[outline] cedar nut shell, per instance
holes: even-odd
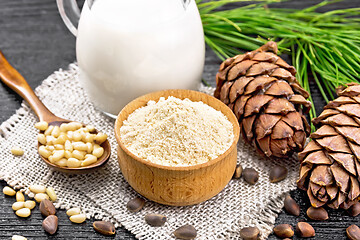
[[[56,210],[53,204],[50,200],[46,199],[45,199],[40,202],[39,209],[43,216],[55,215],[56,214]]]
[[[296,231],[297,235],[304,238],[313,237],[315,236],[315,231],[313,227],[308,223],[304,222],[298,222],[296,226]]]
[[[298,204],[295,201],[290,195],[287,195],[285,198],[284,203],[284,207],[287,213],[295,216],[299,216],[300,214],[300,208]]]
[[[246,227],[242,229],[241,229],[240,233],[240,237],[245,240],[257,240],[259,238],[260,232],[258,228],[256,227]]]
[[[189,224],[182,226],[175,230],[173,233],[174,234],[176,238],[190,240],[190,239],[194,239],[197,235],[197,230],[191,225],[187,225]]]
[[[290,238],[294,235],[294,231],[291,225],[287,224],[279,224],[273,229],[274,233],[277,237],[284,238]]]
[[[250,184],[254,185],[258,180],[259,178],[259,174],[255,169],[251,168],[245,168],[243,171],[242,175],[245,181]]]
[[[93,226],[94,230],[104,235],[114,235],[116,231],[115,228],[115,227],[111,222],[105,221],[95,221],[93,224]]]

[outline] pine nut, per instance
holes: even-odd
[[[53,145],[56,139],[52,136],[50,135],[46,135],[46,144],[51,145]]]
[[[24,208],[24,202],[14,202],[12,205],[12,209],[15,211],[19,210],[20,209]]]
[[[81,166],[87,166],[92,164],[96,162],[97,161],[97,157],[93,155],[90,155],[88,154],[84,161],[81,163]]]
[[[105,142],[108,136],[106,135],[108,134],[101,133],[99,132],[95,137],[95,139],[94,139],[96,143],[98,143],[100,145],[104,142]]]
[[[24,207],[29,209],[33,209],[36,205],[35,201],[29,200],[28,200],[24,203]]]
[[[55,126],[52,125],[48,126],[48,127],[45,131],[44,133],[46,136],[51,135],[52,131],[53,131],[54,127]]]
[[[61,167],[66,167],[67,165],[67,159],[63,158],[64,159],[61,159],[55,163],[57,165]]]
[[[87,133],[83,139],[84,142],[93,142],[95,137],[95,135],[93,134]]]
[[[103,155],[104,151],[105,150],[101,147],[94,149],[92,153],[92,154],[98,158],[99,158]]]
[[[72,156],[72,152],[67,150],[65,150],[64,158],[65,157],[67,159],[71,158]]]
[[[93,149],[93,144],[90,142],[88,142],[86,143],[87,147],[87,152],[88,154],[92,153]]]
[[[66,141],[65,142],[65,150],[72,152],[73,151],[73,147],[72,143],[68,140]]]
[[[77,122],[71,122],[69,123],[68,124],[68,129],[74,131],[82,127],[82,124]]]
[[[3,189],[3,193],[6,195],[10,196],[14,196],[16,193],[16,191],[11,188],[7,186],[6,185]]]
[[[77,142],[73,144],[73,148],[76,150],[83,151],[87,151],[88,149],[88,147],[85,143],[81,142]]]
[[[47,145],[45,148],[52,153],[55,149],[55,147],[51,145]]]
[[[53,156],[51,156],[53,155],[49,156],[48,160],[52,163],[55,163],[54,159],[53,161]]]
[[[73,168],[90,165],[97,161],[104,153],[104,149],[99,144],[103,143],[107,139],[107,135],[102,133],[92,134],[96,129],[92,126],[87,126],[83,127],[82,123],[74,122],[64,123],[59,126],[48,126],[44,133],[38,135],[38,142],[42,144],[39,148],[39,152],[42,157],[47,159],[52,163],[56,164],[61,167],[69,167]]]
[[[69,158],[67,161],[67,166],[70,168],[76,168],[81,166],[81,163],[78,159],[74,158]]]
[[[54,142],[54,144],[59,144],[64,145],[65,141],[67,140],[67,136],[63,134],[64,135],[60,135]]]
[[[13,235],[12,238],[12,240],[26,240],[28,239],[24,237],[19,235]]]
[[[22,156],[24,154],[24,150],[17,146],[13,146],[11,149],[11,153],[16,156]]]
[[[55,150],[53,154],[53,160],[56,161],[60,160],[60,159],[64,158],[65,152],[64,150]]]
[[[16,215],[20,217],[25,218],[29,216],[30,216],[31,212],[31,210],[27,208],[22,208],[18,210],[15,212]]]
[[[39,203],[45,199],[48,199],[49,201],[49,196],[45,193],[39,193],[35,194],[34,200],[35,199],[38,203],[39,201]]]
[[[50,198],[51,201],[55,202],[57,200],[57,196],[53,188],[51,187],[47,187],[46,190],[46,192]]]
[[[72,153],[72,157],[77,159],[79,160],[83,160],[86,154],[87,153],[82,151],[76,150],[75,149]]]
[[[51,135],[55,138],[59,137],[60,135],[60,130],[59,126],[55,126],[53,129],[53,132],[52,130]]]
[[[25,198],[22,192],[18,191],[16,194],[16,201],[19,202],[24,202],[25,200]]]
[[[45,145],[46,143],[46,138],[44,134],[38,134],[37,139],[39,143]]]
[[[67,210],[66,214],[69,216],[77,215],[81,213],[81,212],[80,208],[72,208],[68,210]]]
[[[44,121],[39,122],[35,123],[35,128],[36,128],[41,131],[45,131],[48,127],[48,123]]]
[[[68,136],[69,140],[73,140],[73,136],[74,132],[72,131],[68,131],[67,134],[67,138]]]
[[[73,140],[76,141],[80,141],[82,138],[82,134],[80,132],[76,131],[77,132],[74,132],[73,136]]]
[[[88,131],[89,132],[94,132],[95,131],[95,127],[91,125],[87,125],[86,128]]]
[[[31,185],[29,188],[30,191],[34,193],[45,193],[46,191],[46,187],[42,185]]]
[[[59,144],[55,144],[54,146],[56,150],[64,150],[64,145]]]
[[[68,130],[68,124],[66,123],[62,123],[60,126],[60,131],[63,132],[67,132]]]
[[[74,223],[83,223],[86,219],[86,218],[85,214],[76,214],[78,215],[74,215],[70,216],[70,221]]]

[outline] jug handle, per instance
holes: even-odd
[[[80,17],[80,10],[77,4],[76,0],[56,0],[57,2],[57,6],[61,17],[67,27],[71,33],[75,36],[77,36],[77,27],[76,27],[79,21]],[[86,4],[86,3],[87,2],[83,3]]]

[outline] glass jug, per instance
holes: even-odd
[[[205,52],[203,28],[195,0],[85,0],[81,13],[75,0],[57,0],[58,7],[62,18],[69,29],[77,38],[76,45],[76,53],[78,64],[80,68],[80,81],[95,106],[109,116],[115,117],[126,104],[135,98],[149,92],[166,89],[196,89],[202,76]],[[78,20],[78,28],[75,27]]]

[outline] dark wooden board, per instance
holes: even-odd
[[[67,68],[68,64],[75,61],[75,39],[63,24],[57,10],[55,1],[35,0],[0,0],[0,48],[14,67],[20,71],[34,89],[43,79],[59,68]],[[38,210],[34,210],[32,215],[27,219],[22,219],[13,214],[11,206],[15,199],[0,194],[0,239],[9,239],[14,233],[26,236],[30,239],[134,239],[134,236],[123,228],[118,228],[116,237],[104,237],[95,232],[92,228],[92,220],[82,224],[72,224],[68,219],[64,211],[60,210],[57,214],[59,218],[59,230],[55,236],[48,236],[41,227],[42,216]],[[325,222],[312,223],[317,233],[316,239],[345,239],[345,228],[351,224],[360,224],[360,217],[353,218],[348,216],[342,211],[330,211],[330,219]],[[0,83],[0,123],[9,118],[20,105],[21,99],[4,85]],[[298,220],[307,220],[304,214],[309,204],[306,200],[305,194],[297,190],[290,193],[300,203],[302,211],[300,217],[294,217],[281,213],[275,223],[289,223],[295,226]],[[212,52],[208,50],[206,57],[206,65],[204,71],[204,79],[212,85],[215,84],[215,75],[220,62]],[[304,0],[293,0],[276,5],[280,7],[303,8],[320,1]],[[322,8],[322,10],[350,7],[360,7],[360,0],[346,0],[342,2],[336,3],[329,7]],[[320,110],[324,104],[316,88],[312,87],[312,92]],[[5,181],[0,181],[0,190],[6,185]],[[269,239],[277,239],[273,235]],[[238,6],[235,4],[229,7]]]

